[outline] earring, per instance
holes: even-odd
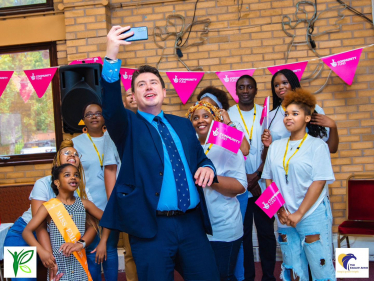
[[[103,133],[105,133],[107,130],[107,128],[104,124],[102,128]]]
[[[82,130],[83,133],[87,133],[87,127],[84,127]]]

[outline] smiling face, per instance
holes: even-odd
[[[254,104],[254,99],[257,93],[257,89],[254,81],[248,78],[243,78],[239,80],[237,84],[236,93],[239,99],[239,103],[243,104],[244,105],[250,105]]]
[[[60,162],[62,166],[62,164],[66,164],[68,163],[73,165],[78,168],[80,161],[79,155],[75,148],[71,147],[66,147],[60,151]]]
[[[162,87],[160,79],[154,74],[149,72],[145,72],[138,75],[134,83],[134,88],[135,94],[134,96],[138,106],[139,110],[144,112],[151,113],[155,115],[159,114],[161,112],[161,108],[164,97],[166,97],[166,89]]]
[[[213,116],[207,110],[203,109],[197,109],[194,113],[192,117],[192,124],[195,129],[195,130],[199,137],[199,139],[205,139],[206,138],[209,131],[210,126],[213,120]]]
[[[292,88],[288,80],[284,75],[280,73],[275,77],[274,78],[274,89],[277,96],[282,100],[284,99],[284,96],[288,93],[286,92],[292,91]]]
[[[307,123],[311,121],[311,117],[310,115],[306,115],[305,111],[299,105],[295,104],[289,104],[286,109],[285,111],[284,124],[289,132],[296,132],[306,128]]]
[[[102,115],[102,109],[99,105],[95,104],[91,104],[86,107],[84,114],[84,120],[83,118],[86,128],[87,126],[88,133],[92,132],[93,131],[100,131],[105,123],[105,121]],[[95,115],[97,114],[98,116]]]
[[[80,180],[80,176],[77,168],[73,166],[70,165],[66,167],[60,172],[58,179],[54,181],[55,185],[61,190],[66,191],[74,191],[78,188]]]
[[[133,110],[137,109],[137,104],[134,98],[134,94],[133,94],[131,89],[128,89],[125,94],[124,103],[125,108],[130,109],[128,110]]]

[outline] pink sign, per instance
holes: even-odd
[[[349,85],[353,85],[352,84],[362,51],[362,48],[350,51],[343,53],[322,58],[321,59],[326,65],[340,77],[343,81]]]
[[[208,138],[207,143],[218,145],[237,154],[240,147],[244,137],[244,133],[238,130],[223,123],[214,121],[213,120],[210,130],[208,134]]]
[[[42,98],[55,74],[57,69],[58,68],[55,67],[51,68],[40,69],[28,70],[24,70],[24,71],[26,75],[33,87],[39,98]]]
[[[204,75],[204,72],[166,72],[167,75],[175,89],[183,104],[187,104],[186,103],[194,91]]]
[[[282,65],[272,66],[273,67],[268,67],[268,69],[271,73],[273,75],[280,70],[287,69],[291,70],[295,73],[299,80],[300,81],[307,65],[308,63],[308,61],[304,61],[306,62],[300,62]]]
[[[135,69],[123,68],[121,68],[120,71],[121,79],[123,84],[126,91],[129,89],[131,89],[132,78],[133,74],[135,71]]]
[[[11,78],[14,72],[15,71],[0,71],[0,97],[1,97]]]
[[[264,104],[262,112],[260,121],[260,125],[264,125],[263,124],[265,120],[265,128],[268,129],[269,123],[268,125],[269,108],[269,96],[265,98]]]
[[[266,188],[266,189],[256,201],[255,203],[270,217],[268,218],[272,218],[274,215],[279,209],[281,207],[285,204],[285,201],[276,184],[273,181],[273,183]]]
[[[239,100],[237,95],[236,94],[236,83],[239,78],[244,75],[247,75],[252,76],[254,72],[257,69],[248,69],[248,70],[228,71],[220,72],[216,72],[216,74],[224,85],[234,100],[238,103]]]
[[[103,65],[103,59],[102,61],[101,57],[95,57],[93,58],[89,58],[85,59],[77,60],[72,61],[69,65],[82,64],[86,64],[99,63]]]

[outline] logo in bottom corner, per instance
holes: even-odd
[[[4,247],[4,278],[36,278],[36,247]]]
[[[355,277],[360,278],[364,277],[365,279],[369,277],[369,248],[337,248],[335,253],[336,263],[336,278],[353,278]]]

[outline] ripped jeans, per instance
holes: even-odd
[[[295,228],[291,227],[282,228],[278,227],[279,239],[279,243],[281,247],[283,259],[281,278],[286,281],[291,281],[291,269],[295,280],[298,276],[300,281],[308,281],[308,262],[312,273],[313,281],[334,281],[336,280],[332,257],[332,214],[329,199],[326,197],[312,214],[298,223]],[[306,243],[313,236],[314,242]]]

